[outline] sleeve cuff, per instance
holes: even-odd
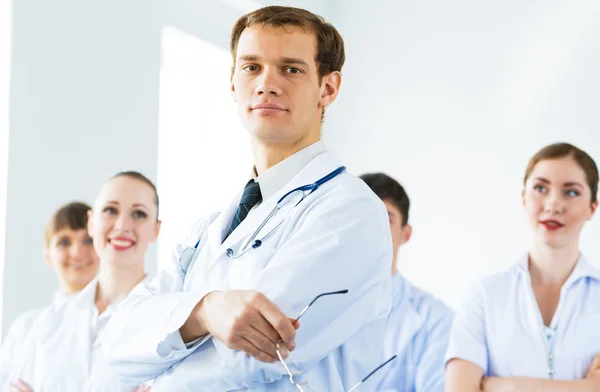
[[[444,363],[446,366],[448,362],[453,359],[459,359],[471,362],[476,365],[480,367],[486,375],[488,371],[487,366],[487,357],[486,353],[474,347],[469,348],[469,343],[463,343],[459,349],[451,343],[450,347],[449,347],[445,357]]]
[[[186,343],[184,343],[186,349],[194,348],[197,346],[199,346],[206,341],[209,336],[209,334],[206,334],[190,342]]]
[[[171,314],[170,319],[167,324],[168,333],[164,340],[160,342],[157,351],[159,356],[166,358],[185,357],[195,350],[211,338],[211,335],[207,334],[193,341],[186,344],[183,340],[179,331],[190,315],[196,305],[209,292],[196,292],[190,294],[180,301]]]

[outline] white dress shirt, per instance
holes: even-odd
[[[394,361],[382,369],[383,377],[375,390],[379,392],[444,392],[445,368],[444,356],[448,347],[453,316],[453,312],[441,301],[430,294],[414,286],[400,274],[396,273],[393,278],[393,305],[389,316],[385,334],[385,341],[383,350],[386,358],[397,355]]]

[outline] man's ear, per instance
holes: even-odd
[[[338,95],[342,80],[341,73],[337,71],[334,71],[329,74],[322,77],[321,88],[321,95],[319,99],[319,106],[324,108],[328,106],[335,101]]]
[[[412,226],[408,223],[402,227],[403,238],[402,239],[402,244],[405,244],[411,239],[412,235]]]
[[[233,69],[232,72],[230,79],[230,91],[233,101],[237,103],[236,91],[233,76],[234,76]]]

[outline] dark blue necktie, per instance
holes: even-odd
[[[260,189],[259,184],[253,180],[250,180],[246,185],[237,209],[228,232],[224,239],[225,240],[239,225],[247,216],[249,212],[252,208],[254,206],[262,200],[262,195]]]

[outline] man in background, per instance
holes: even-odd
[[[403,187],[392,178],[382,173],[363,174],[361,178],[384,203],[388,213],[393,246],[392,279],[393,296],[392,309],[386,327],[384,348],[385,358],[397,353],[398,357],[384,370],[386,374],[381,378],[376,391],[421,392],[444,392],[444,356],[448,345],[453,313],[447,306],[433,296],[410,284],[397,270],[398,249],[410,240],[412,233],[412,226],[408,223],[410,200]]]

